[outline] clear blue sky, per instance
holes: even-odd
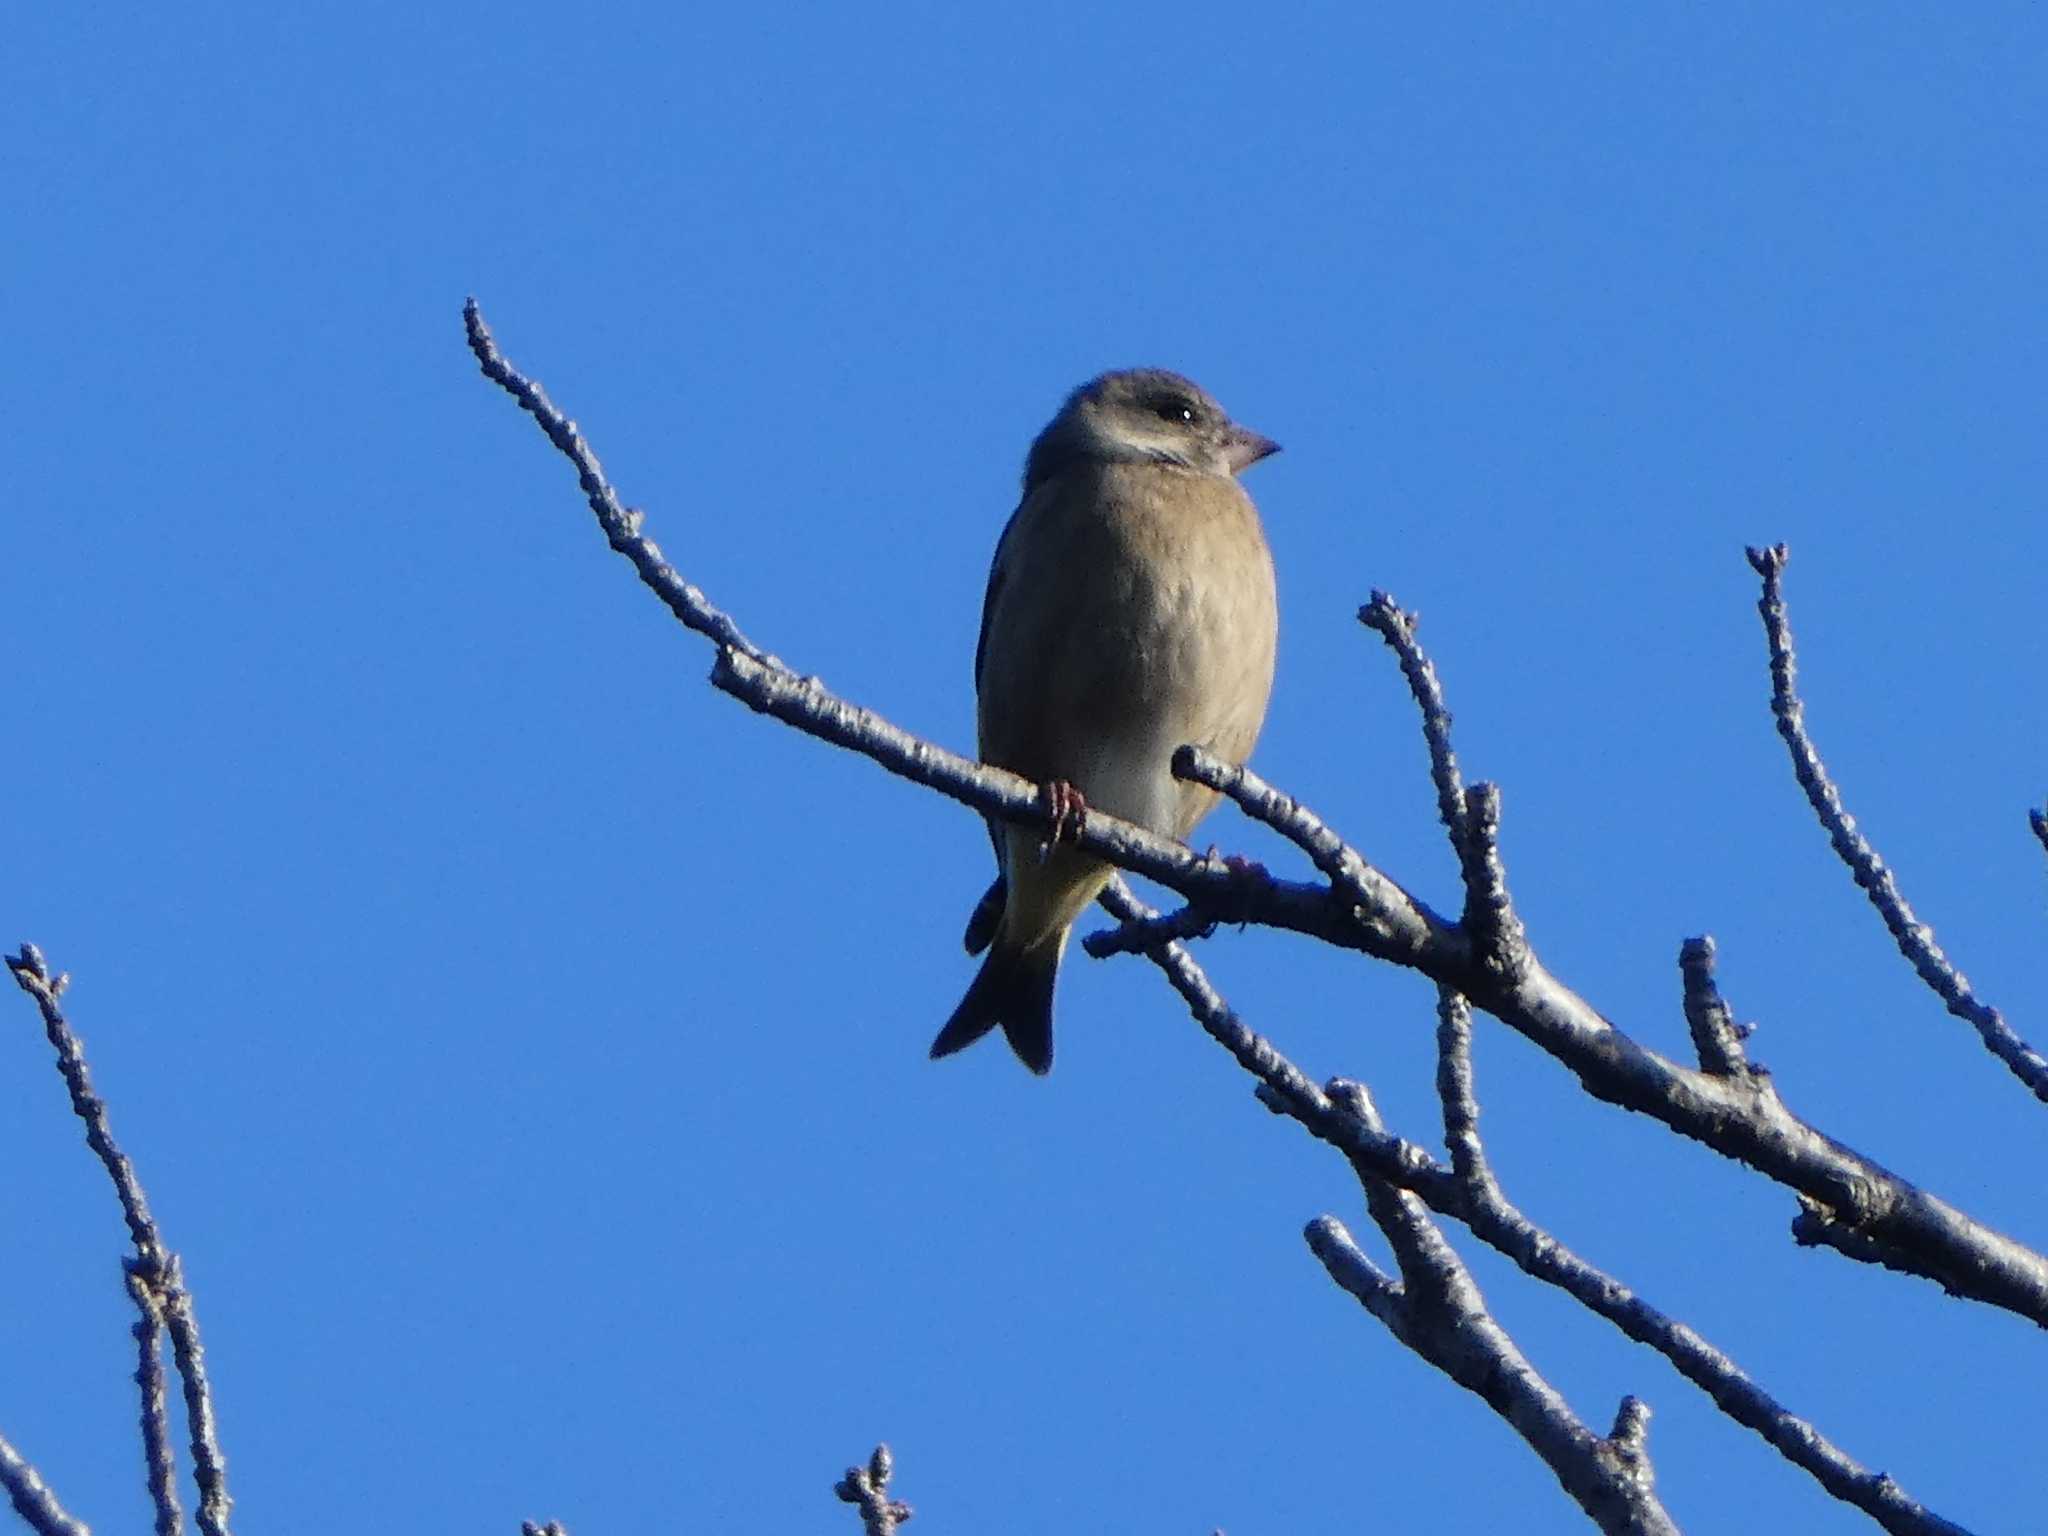
[[[1679,940],[1715,933],[1731,1000],[1793,1106],[1879,1160],[2038,1245],[2048,1118],[1911,977],[1812,824],[1773,732],[1746,543],[1785,540],[1812,724],[1856,811],[1972,980],[2038,1043],[2048,1032],[2048,868],[2022,817],[2048,793],[2045,18],[2031,6],[1358,10],[709,8],[371,5],[27,8],[11,22],[0,109],[11,216],[0,295],[9,567],[0,630],[11,693],[0,939],[43,943],[202,1308],[243,1529],[507,1531],[552,1516],[587,1536],[673,1528],[852,1531],[831,1481],[886,1436],[923,1531],[1579,1531],[1551,1477],[1480,1403],[1416,1362],[1321,1274],[1299,1228],[1360,1204],[1338,1162],[1268,1114],[1142,963],[1073,961],[1061,987],[1059,1069],[1036,1082],[994,1045],[933,1065],[924,1047],[971,973],[957,937],[988,857],[969,814],[745,711],[704,685],[710,660],[604,547],[565,467],[462,349],[465,294],[581,424],[671,557],[771,649],[911,728],[971,746],[970,655],[985,568],[1029,437],[1081,377],[1123,363],[1180,367],[1287,451],[1251,474],[1281,572],[1281,676],[1258,763],[1426,897],[1454,900],[1410,706],[1391,661],[1352,616],[1374,586],[1421,610],[1473,774],[1504,785],[1507,860],[1542,956],[1648,1044],[1680,1052]],[[1849,1450],[1966,1525],[2013,1530],[2042,1507],[2039,1333],[1789,1240],[1790,1196],[1575,1090],[1560,1067],[1482,1019],[1479,1086],[1501,1172],[1531,1215],[1721,1345]],[[26,999],[0,1000],[0,1426],[101,1529],[142,1523],[116,1210],[65,1106]],[[1481,1283],[1535,1361],[1594,1422],[1642,1394],[1664,1494],[1689,1530],[1868,1530],[1646,1353],[1477,1253]],[[1411,976],[1228,930],[1203,950],[1219,985],[1310,1072],[1367,1078],[1408,1135],[1431,1135],[1429,991]],[[1292,851],[1223,813],[1199,834],[1294,873]]]

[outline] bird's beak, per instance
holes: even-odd
[[[1253,464],[1279,451],[1281,445],[1269,438],[1240,426],[1233,426],[1226,442],[1225,457],[1233,474],[1241,473]]]

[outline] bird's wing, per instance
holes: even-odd
[[[1021,500],[1018,508],[1013,511],[999,540],[992,562],[986,587],[975,656],[974,680],[978,691],[982,682],[992,615],[1005,579],[1006,566],[1005,553],[1024,506]]]
[[[1006,567],[1005,553],[1024,506],[1021,500],[1006,524],[993,557],[985,591],[974,662],[974,682],[978,695],[981,689],[993,614],[1005,581]],[[999,872],[996,882],[984,896],[970,919],[965,941],[969,953],[974,954],[985,948],[999,920],[1006,891],[1003,877],[1004,855],[1002,823],[989,817],[987,825]]]

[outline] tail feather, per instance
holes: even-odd
[[[999,874],[978,902],[969,919],[963,938],[963,945],[969,955],[979,955],[990,945],[999,927],[1006,907],[1008,886],[1006,876]]]
[[[1021,950],[998,943],[992,947],[967,992],[932,1044],[930,1055],[936,1059],[964,1049],[1000,1025],[1018,1059],[1040,1076],[1050,1071],[1053,1055],[1051,1005],[1062,946],[1058,942]]]

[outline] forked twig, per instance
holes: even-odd
[[[137,1326],[142,1424],[149,1483],[159,1536],[173,1536],[181,1524],[169,1458],[162,1371],[156,1357],[155,1336],[159,1324],[168,1333],[182,1384],[199,1502],[194,1516],[204,1536],[227,1536],[231,1504],[198,1325],[178,1259],[164,1242],[132,1164],[112,1138],[104,1103],[94,1091],[82,1048],[58,1004],[69,976],[52,971],[38,947],[26,944],[6,961],[19,986],[36,1001],[75,1112],[86,1126],[86,1139],[113,1181],[135,1252],[126,1262],[129,1289],[141,1315]]]

